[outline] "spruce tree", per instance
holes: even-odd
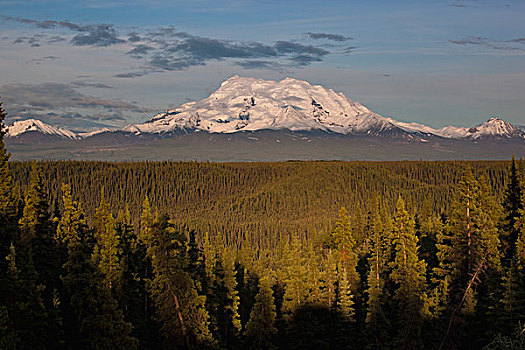
[[[205,307],[206,297],[198,294],[196,286],[187,270],[188,261],[186,255],[186,244],[184,236],[175,229],[174,225],[169,223],[169,217],[164,214],[152,225],[147,244],[147,252],[153,268],[153,277],[149,285],[149,293],[155,301],[157,315],[162,323],[162,329],[171,348],[184,346],[188,348],[213,346],[214,341],[209,330],[209,317]]]
[[[140,229],[138,237],[140,242],[144,243],[145,242],[149,242],[151,238],[151,232],[153,225],[154,221],[154,217],[152,213],[152,208],[151,208],[148,196],[146,196],[143,203],[142,212],[140,220]]]
[[[387,273],[390,254],[389,232],[384,231],[380,216],[374,210],[370,216],[367,235],[369,238],[370,254],[368,258],[368,263],[369,267],[366,292],[368,296],[367,303],[366,328],[366,332],[368,340],[367,345],[372,349],[384,349],[390,347],[389,330],[390,326],[386,311],[386,301],[389,297],[385,284],[388,277]]]
[[[138,343],[131,335],[132,325],[124,321],[122,313],[108,290],[103,284],[103,279],[98,272],[92,260],[93,237],[85,221],[83,212],[79,204],[73,200],[69,185],[63,185],[63,204],[64,210],[57,228],[57,237],[67,248],[68,255],[64,268],[65,274],[62,279],[68,296],[68,304],[72,311],[72,319],[64,320],[75,324],[68,325],[69,331],[68,338],[70,347],[81,349],[85,348],[98,349],[134,349]]]
[[[46,286],[46,297],[50,298],[57,283],[57,258],[53,229],[48,210],[47,197],[44,187],[42,177],[42,171],[39,165],[35,162],[33,162],[29,187],[25,200],[22,216],[19,221],[20,233],[20,245],[26,248],[24,253],[26,256],[31,255],[37,273],[38,283]]]
[[[458,194],[452,208],[448,230],[450,235],[448,239],[450,245],[443,250],[444,258],[449,261],[449,270],[452,278],[451,283],[452,302],[457,303],[463,297],[465,289],[476,270],[483,266],[483,270],[499,270],[500,263],[499,244],[498,234],[494,220],[495,215],[493,211],[494,205],[490,195],[486,190],[486,180],[480,184],[468,168],[458,186]],[[473,295],[465,298],[464,310],[470,313],[474,311],[476,301]]]
[[[338,259],[336,255],[332,250],[328,250],[321,266],[321,276],[320,274],[321,284],[320,288],[321,290],[321,296],[320,294],[321,303],[325,305],[330,308],[334,306],[336,302],[336,288],[338,280],[337,265]]]
[[[224,311],[227,316],[227,320],[228,324],[225,328],[227,333],[224,337],[225,340],[229,339],[229,344],[238,336],[241,331],[242,326],[241,325],[239,311],[239,300],[238,291],[236,290],[237,284],[236,278],[235,263],[231,252],[226,249],[223,253],[224,276],[223,283],[226,290],[226,302]]]
[[[17,309],[14,316],[14,325],[17,335],[20,340],[18,347],[22,349],[45,349],[52,345],[52,339],[47,339],[48,323],[48,316],[45,309],[41,293],[41,286],[37,284],[37,274],[30,254],[19,270],[18,287],[16,291],[17,295]]]
[[[18,244],[20,271],[20,277],[25,291],[18,294],[27,298],[26,302],[30,305],[31,313],[25,312],[24,314],[33,317],[32,321],[26,320],[21,322],[25,327],[29,327],[34,330],[41,328],[41,337],[47,338],[44,342],[48,348],[57,348],[61,342],[60,316],[54,301],[59,283],[58,277],[59,273],[59,265],[56,245],[53,236],[53,228],[48,211],[47,197],[43,185],[41,169],[36,162],[33,162],[29,187],[25,199],[23,214],[19,221],[20,237]],[[34,335],[30,337],[36,340],[38,336]],[[27,336],[20,339],[28,339]]]
[[[274,326],[276,318],[276,314],[273,293],[271,286],[270,278],[264,275],[259,281],[258,287],[259,291],[255,298],[255,303],[250,314],[250,318],[246,326],[245,336],[246,338],[246,345],[248,349],[260,350],[269,349],[274,349],[275,347],[273,343],[277,330]]]
[[[356,293],[359,283],[359,276],[356,270],[358,259],[357,248],[350,217],[347,213],[346,209],[342,207],[339,212],[339,219],[337,220],[335,229],[333,233],[334,239],[342,266],[346,269],[352,293]]]
[[[459,343],[463,346],[472,346],[482,332],[473,325],[474,316],[487,317],[486,310],[478,310],[477,304],[479,298],[493,293],[489,287],[488,279],[500,270],[500,258],[498,233],[495,222],[499,210],[490,192],[488,182],[485,177],[480,177],[479,183],[475,178],[471,169],[467,168],[458,185],[456,197],[452,205],[449,221],[438,241],[438,249],[439,267],[435,269],[435,276],[434,281],[442,281],[434,302],[437,306],[437,310],[446,317],[447,323],[443,342],[455,347]],[[459,327],[458,322],[467,324],[463,327]],[[477,288],[481,283],[485,284],[482,289]],[[478,296],[479,290],[483,291],[482,295]],[[473,336],[475,331],[479,336]]]
[[[309,242],[307,248],[306,255],[307,269],[307,273],[306,288],[308,288],[309,292],[306,299],[307,303],[314,304],[319,304],[321,301],[321,274],[320,267],[321,261],[321,257],[315,250],[313,242]]]
[[[122,279],[123,269],[121,259],[123,253],[120,241],[120,237],[117,233],[115,220],[109,209],[109,205],[105,202],[104,193],[104,187],[101,188],[101,198],[99,206],[96,211],[94,223],[96,244],[95,244],[92,259],[104,278],[104,284],[107,288],[115,293],[120,294],[120,289],[122,285]]]
[[[152,231],[154,223],[154,219],[148,196],[146,196],[143,201],[140,219],[140,225],[137,237],[137,242],[140,254],[141,262],[137,262],[139,265],[142,261],[142,270],[140,275],[141,283],[145,288],[150,280],[152,271],[151,260],[147,255],[147,246],[152,242]],[[149,297],[149,292],[143,291],[143,296],[144,320],[148,325],[150,318],[154,315],[149,305],[154,303]],[[156,333],[150,330],[148,333]]]
[[[395,252],[394,260],[391,264],[392,269],[391,276],[392,280],[396,285],[394,297],[397,303],[398,313],[398,318],[396,347],[406,349],[415,349],[421,347],[421,334],[423,322],[427,316],[426,304],[425,277],[426,263],[418,258],[418,240],[415,234],[414,220],[405,209],[404,201],[399,197],[396,207],[393,225],[393,244]]]
[[[505,265],[508,265],[515,252],[519,233],[517,225],[522,215],[522,210],[525,208],[522,200],[524,193],[522,185],[522,180],[517,168],[516,162],[513,156],[507,179],[507,187],[505,190],[502,203],[503,207],[504,215],[502,222],[501,233],[500,239],[502,244]]]
[[[288,317],[293,313],[295,309],[299,307],[305,303],[309,291],[306,287],[307,275],[307,267],[306,260],[304,255],[299,237],[295,235],[291,242],[285,250],[283,259],[285,274],[285,293],[283,297],[282,312],[284,316]]]
[[[345,267],[339,266],[338,270],[339,274],[338,285],[338,297],[337,308],[341,314],[345,318],[349,321],[355,321],[354,315],[355,317],[354,303],[353,296],[350,288],[350,284],[347,278],[348,274]]]
[[[203,250],[205,270],[206,280],[208,285],[208,289],[212,287],[215,281],[215,276],[213,272],[216,264],[216,252],[210,240],[208,232],[206,232],[204,238],[203,246]]]
[[[523,325],[525,322],[525,209],[521,209],[521,215],[519,219],[516,223],[516,228],[518,232],[518,237],[516,243],[516,248],[509,267],[507,268],[502,283],[503,287],[502,308],[503,308],[500,323],[502,329],[509,330],[504,328],[508,325]]]

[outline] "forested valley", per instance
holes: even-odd
[[[525,214],[524,165],[522,160],[494,162],[322,162],[244,163],[153,162],[123,163],[87,162],[11,162],[0,133],[0,349],[520,349],[525,348]]]

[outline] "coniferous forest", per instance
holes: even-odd
[[[524,165],[521,160],[494,162],[317,162],[241,163],[151,162],[129,163],[82,162],[11,162],[0,133],[0,349],[524,349],[525,345],[525,211]],[[0,125],[5,115],[0,107]]]

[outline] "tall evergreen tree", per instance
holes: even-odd
[[[505,190],[502,203],[504,212],[504,216],[502,222],[502,227],[500,239],[503,247],[504,256],[504,260],[507,266],[516,250],[516,244],[519,234],[517,225],[522,215],[522,211],[524,208],[524,204],[522,200],[524,193],[522,185],[522,180],[515,160],[513,156],[509,172],[507,178],[507,187]]]
[[[357,243],[354,235],[350,216],[347,213],[346,209],[342,207],[339,212],[339,219],[337,220],[335,229],[333,233],[334,240],[340,257],[340,261],[342,265],[346,270],[348,274],[348,279],[352,293],[356,293],[359,283],[359,276],[356,270],[358,259],[357,249],[356,245]]]
[[[7,276],[8,285],[6,285],[8,293],[5,301],[7,305],[8,311],[11,316],[11,324],[16,335],[16,348],[27,349],[45,349],[45,316],[42,303],[40,298],[40,294],[35,285],[35,271],[33,266],[31,257],[27,260],[21,270],[18,266],[17,254],[15,246],[11,243],[10,252],[6,259],[9,264]]]
[[[496,272],[500,270],[500,260],[498,232],[494,221],[497,216],[497,206],[489,192],[486,178],[482,177],[479,183],[475,178],[470,168],[467,168],[458,185],[456,198],[452,206],[449,221],[438,241],[438,247],[439,267],[435,269],[437,280],[441,279],[445,280],[440,293],[440,302],[443,306],[438,309],[448,308],[447,313],[448,324],[445,340],[450,346],[455,346],[456,342],[463,342],[463,346],[473,346],[468,344],[476,339],[468,337],[467,327],[459,328],[456,323],[471,320],[477,311],[477,286],[482,280],[483,274]],[[455,322],[454,327],[451,322]]]
[[[96,211],[94,223],[95,231],[95,244],[92,258],[95,264],[104,277],[104,285],[110,290],[119,293],[122,285],[122,279],[123,269],[121,259],[123,253],[120,241],[120,237],[117,233],[116,226],[116,222],[112,214],[109,210],[109,205],[105,202],[104,193],[104,187],[101,188],[101,198],[99,206]]]
[[[338,287],[338,299],[337,308],[341,314],[349,321],[355,321],[355,317],[354,302],[352,292],[351,294],[350,284],[347,278],[348,274],[345,267],[339,266],[338,270],[339,274]]]
[[[325,305],[330,308],[335,307],[336,299],[336,288],[338,280],[337,265],[338,259],[335,254],[332,250],[328,250],[324,259],[321,266],[321,276],[320,274],[321,283],[320,287],[321,291],[320,297],[321,303]]]
[[[246,344],[248,349],[260,350],[267,349],[274,349],[275,347],[273,343],[277,330],[274,326],[276,318],[276,314],[273,293],[269,277],[263,276],[265,277],[260,278],[258,286],[259,291],[255,299],[255,303],[251,312],[249,321],[246,325],[246,329],[245,333],[246,339]]]
[[[138,237],[139,241],[144,244],[151,241],[151,233],[153,226],[154,222],[154,218],[151,206],[149,201],[149,197],[147,195],[143,202],[142,209],[142,213],[140,219],[140,229]]]
[[[98,273],[91,259],[93,243],[92,235],[88,228],[80,205],[73,199],[68,185],[63,185],[63,202],[64,210],[57,228],[57,237],[66,245],[68,254],[67,260],[64,266],[65,274],[62,279],[69,298],[69,305],[73,313],[74,318],[64,321],[76,323],[76,327],[71,327],[69,337],[70,347],[81,349],[87,348],[96,349],[132,349],[136,347],[136,340],[131,335],[132,329],[131,324],[124,321],[122,312],[118,310],[117,304],[106,287],[102,283],[102,278]]]
[[[48,211],[47,196],[43,185],[41,169],[35,161],[33,163],[29,188],[25,198],[25,204],[23,210],[23,214],[19,221],[20,233],[20,244],[28,250],[23,254],[31,255],[38,277],[37,283],[43,285],[47,284],[47,296],[51,296],[54,288],[56,288],[57,270],[57,262],[56,249],[53,230],[53,226],[50,220],[50,215]]]
[[[19,221],[20,233],[20,238],[18,242],[19,259],[18,260],[21,267],[21,279],[25,291],[18,294],[25,297],[31,313],[25,312],[25,315],[33,317],[33,320],[25,320],[20,323],[25,327],[29,327],[33,330],[38,330],[40,326],[41,337],[48,339],[42,341],[49,348],[58,348],[61,341],[60,316],[54,301],[59,283],[58,276],[60,272],[56,245],[53,236],[53,226],[50,220],[46,195],[43,185],[41,170],[37,163],[33,162],[29,187],[25,199],[23,214]],[[21,337],[22,341],[31,338],[35,340],[39,337],[34,334],[30,337]]]
[[[390,347],[389,331],[390,325],[385,311],[386,305],[386,301],[389,297],[385,284],[388,277],[387,273],[390,254],[390,242],[389,237],[390,233],[383,230],[383,225],[379,213],[372,210],[370,217],[367,236],[369,237],[370,254],[368,258],[369,269],[368,273],[367,288],[366,292],[368,296],[367,304],[366,327],[366,333],[368,336],[368,344],[371,349],[384,349]]]
[[[513,257],[503,279],[503,287],[504,293],[501,301],[503,309],[501,310],[500,328],[504,329],[508,325],[522,325],[525,321],[525,209],[521,209],[521,215],[516,224],[516,228],[518,232],[518,237],[516,243]],[[506,331],[510,331],[507,327]]]
[[[414,220],[405,209],[404,201],[399,197],[396,207],[393,226],[393,244],[395,252],[394,260],[391,265],[392,267],[391,277],[397,288],[396,288],[394,297],[397,302],[399,319],[399,323],[397,329],[396,347],[402,349],[414,349],[421,348],[421,333],[423,324],[428,312],[426,308],[427,299],[425,287],[425,279],[426,263],[418,258],[418,240],[415,234]]]
[[[16,292],[17,308],[15,309],[14,326],[17,334],[20,340],[18,348],[25,349],[45,349],[52,344],[47,344],[47,331],[48,325],[47,314],[42,300],[41,289],[37,282],[37,274],[33,264],[32,255],[29,256],[19,270],[19,277]]]
[[[306,287],[307,283],[307,267],[306,260],[304,255],[299,237],[296,234],[292,239],[289,245],[285,250],[283,259],[285,274],[285,292],[282,305],[282,314],[287,317],[293,313],[295,309],[303,305],[306,300],[309,291]]]
[[[223,253],[224,278],[223,282],[226,292],[226,297],[224,309],[227,319],[228,325],[225,325],[225,330],[227,334],[223,335],[227,345],[233,345],[232,343],[240,333],[242,328],[239,312],[239,307],[240,299],[238,295],[236,278],[235,263],[232,253],[226,250]]]
[[[157,314],[162,323],[162,328],[170,347],[184,346],[188,348],[213,346],[214,341],[209,330],[209,317],[205,307],[205,296],[199,295],[195,284],[187,270],[186,244],[184,236],[170,223],[167,215],[161,215],[151,228],[149,240],[147,244],[147,251],[153,267],[153,277],[149,286],[150,294],[155,301]]]

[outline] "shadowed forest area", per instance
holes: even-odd
[[[134,163],[79,162],[10,162],[0,134],[0,347],[4,349],[469,349],[519,349],[525,347],[525,201],[523,161],[477,162],[313,162],[257,163],[138,162]]]

